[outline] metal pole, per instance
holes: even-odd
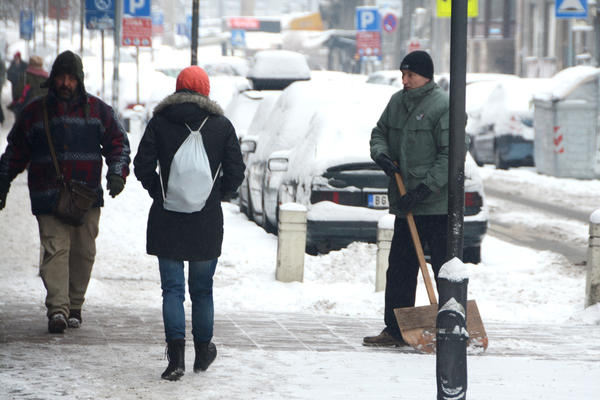
[[[568,32],[568,54],[567,67],[570,67],[574,65],[573,61],[574,57],[574,50],[573,41],[574,37],[573,32],[573,20],[569,18],[567,26]]]
[[[140,104],[140,83],[139,54],[139,46],[136,46],[136,104]]]
[[[57,16],[56,14],[57,24],[56,44],[57,46],[56,50],[56,54],[58,57],[60,50],[60,18],[62,11],[62,0],[58,0],[56,3],[57,5],[56,10]]]
[[[35,55],[36,51],[36,31],[37,11],[37,1],[34,1],[33,6],[34,11],[33,14],[33,52]]]
[[[113,65],[113,76],[112,99],[112,106],[117,114],[119,111],[118,107],[119,105],[119,65],[121,38],[121,31],[123,8],[123,0],[115,0],[115,11],[114,34],[114,42]]]
[[[84,40],[84,35],[85,15],[85,2],[84,0],[80,0],[80,53],[83,58]]]
[[[198,38],[199,16],[199,0],[193,0],[192,18],[191,37],[191,65],[197,65],[198,58],[197,54],[198,50]]]
[[[449,198],[448,209],[449,220],[448,241],[448,259],[455,257],[462,259],[463,235],[464,180],[465,144],[465,124],[466,120],[465,105],[466,71],[467,17],[467,0],[452,2],[451,33],[450,84],[450,104],[449,117],[450,131],[448,185]]]
[[[463,246],[464,169],[465,155],[465,100],[467,48],[467,0],[453,0],[451,8],[451,46],[450,69],[450,98],[449,121],[450,130],[449,147],[448,192],[448,227],[447,260],[456,257],[462,260]],[[437,342],[437,359],[436,374],[438,391],[437,396],[438,400],[454,399],[452,400],[466,399],[467,380],[466,365],[466,341],[449,339]],[[439,289],[440,307],[444,307],[442,300],[454,297],[454,289],[448,290],[442,285]],[[454,299],[466,310],[466,296],[458,296]],[[438,337],[447,321],[441,321],[438,313],[437,328]],[[466,295],[466,280],[463,287]],[[465,372],[457,373],[458,369]]]
[[[104,29],[102,29],[101,32],[101,61],[102,77],[101,96],[104,101],[105,95],[105,45],[104,41],[105,37],[104,33]]]
[[[48,0],[43,0],[43,24],[42,28],[43,34],[43,44],[44,50],[46,47],[46,27],[48,8]]]

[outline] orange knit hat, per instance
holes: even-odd
[[[210,90],[210,84],[208,75],[201,67],[194,65],[191,66],[187,67],[180,72],[177,78],[176,85],[176,91],[186,89],[194,91],[208,97]]]

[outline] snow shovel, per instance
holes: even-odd
[[[412,212],[407,212],[406,217],[407,221],[430,303],[428,306],[399,308],[393,309],[403,339],[408,344],[418,350],[429,353],[435,352],[436,328],[436,320],[438,309],[437,301],[423,251]],[[488,345],[488,338],[475,301],[470,299],[467,303],[467,330],[469,334],[468,345],[476,347],[481,347],[485,350]],[[401,197],[407,193],[399,172],[394,174]]]

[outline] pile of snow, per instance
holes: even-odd
[[[551,79],[551,81],[544,92],[536,94],[535,99],[550,101],[554,101],[563,99],[567,97],[579,86],[596,79],[600,76],[600,68],[597,68],[589,66],[575,66],[563,70],[554,75]]]

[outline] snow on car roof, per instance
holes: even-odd
[[[285,50],[264,50],[256,53],[252,63],[247,74],[248,78],[273,79],[310,79],[310,70],[305,56],[296,52]]]
[[[330,87],[326,87],[312,95],[321,99],[320,104],[312,110],[299,140],[291,154],[287,175],[294,178],[298,178],[303,175],[321,174],[324,170],[331,166],[343,163],[360,162],[371,162],[369,143],[371,132],[390,98],[397,90],[390,86],[372,85],[363,83],[350,86],[341,82]]]
[[[489,115],[508,112],[513,113],[533,113],[533,107],[532,100],[534,95],[546,89],[549,85],[551,80],[546,78],[520,78],[522,79],[498,82],[485,103],[482,107],[482,119]]]

